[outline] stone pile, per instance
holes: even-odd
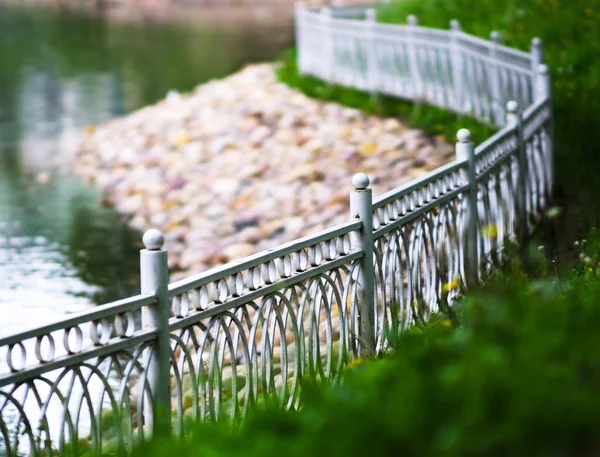
[[[172,270],[179,277],[255,253],[347,220],[349,216],[348,195],[353,174],[363,172],[370,176],[375,197],[451,160],[454,154],[453,147],[439,138],[429,138],[420,131],[407,128],[396,119],[367,115],[358,110],[314,100],[278,82],[272,64],[250,65],[230,77],[198,86],[192,94],[171,93],[161,102],[95,128],[88,128],[71,165],[74,171],[89,182],[101,187],[119,212],[130,217],[130,225],[142,231],[154,226],[164,232]]]

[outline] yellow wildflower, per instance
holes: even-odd
[[[450,282],[443,285],[442,287],[442,291],[444,292],[448,292],[452,290],[457,290],[460,285],[460,278],[457,277],[457,278]]]
[[[498,234],[497,226],[494,224],[487,224],[483,229],[483,233],[489,237],[490,238],[497,238]]]
[[[348,363],[346,369],[353,369],[364,364],[365,363],[365,359],[357,358],[358,359],[354,359]]]
[[[440,323],[443,327],[450,328],[450,330],[453,326],[452,321],[449,319],[445,319],[440,322]]]

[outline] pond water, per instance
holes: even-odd
[[[293,42],[290,12],[272,14],[266,8],[230,11],[225,8],[176,22],[115,21],[95,16],[36,9],[14,9],[0,5],[0,337],[58,319],[62,315],[139,292],[138,261],[141,235],[130,230],[110,207],[103,206],[100,192],[72,177],[58,175],[57,166],[64,155],[65,135],[164,98],[169,90],[187,91],[202,82],[229,74],[247,63],[272,59]]]

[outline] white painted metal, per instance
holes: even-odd
[[[352,180],[353,189],[350,193],[350,208],[351,218],[359,219],[362,223],[362,230],[351,233],[351,244],[353,248],[364,252],[361,261],[361,266],[358,272],[358,301],[360,324],[360,347],[359,356],[364,357],[373,357],[376,353],[374,325],[375,315],[373,247],[373,221],[372,190],[368,187],[370,182],[367,175],[360,173],[354,176]]]
[[[152,351],[150,364],[147,368],[150,387],[152,395],[152,409],[146,408],[146,423],[153,423],[152,434],[157,435],[170,434],[171,426],[171,404],[169,371],[171,354],[168,328],[169,324],[168,275],[168,252],[163,249],[164,239],[162,233],[155,229],[150,229],[143,235],[143,241],[145,248],[140,251],[140,270],[141,292],[145,294],[152,294],[156,296],[156,301],[144,307],[142,315],[142,324],[144,329],[157,331],[157,337]]]
[[[464,232],[465,266],[466,282],[467,287],[472,287],[479,283],[479,259],[477,250],[478,248],[478,218],[477,186],[475,166],[475,150],[470,131],[466,129],[462,129],[457,132],[456,155],[458,161],[467,160],[466,179],[468,183],[467,200],[467,216],[466,229]]]
[[[498,33],[492,32],[490,42],[461,32],[458,21],[451,21],[451,30],[447,31],[418,26],[416,16],[408,16],[406,25],[381,24],[375,21],[376,10],[368,7],[338,8],[317,10],[305,8],[295,17],[298,36],[299,67],[302,74],[313,75],[332,83],[349,86],[375,94],[379,93],[424,102],[474,116],[478,119],[500,126],[504,123],[506,102],[513,99],[527,107],[533,102],[536,69],[542,59],[541,42],[534,39],[531,54],[508,48],[500,43]],[[366,21],[355,20],[362,16],[368,16]]]

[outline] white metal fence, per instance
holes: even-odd
[[[481,272],[492,268],[506,241],[518,239],[531,230],[546,206],[552,186],[552,153],[550,84],[547,68],[542,64],[539,39],[528,54],[466,35],[456,25],[449,31],[420,28],[412,18],[407,26],[376,24],[374,11],[365,9],[367,21],[349,20],[358,10],[313,10],[297,7],[298,58],[300,71],[334,83],[426,102],[502,125],[501,130],[476,148],[465,129],[457,133],[456,160],[411,183],[372,199],[368,176],[355,175],[350,193],[351,214],[347,223],[168,285],[167,255],[161,234],[153,229],[144,235],[145,249],[141,251],[141,295],[121,300],[49,325],[0,339],[4,358],[0,359],[0,455],[34,455],[100,453],[110,450],[130,451],[137,441],[152,433],[185,435],[186,419],[241,421],[254,405],[271,401],[288,408],[298,404],[303,376],[338,383],[346,363],[353,358],[370,356],[386,347],[387,332],[424,319],[438,310],[441,297],[452,301],[457,285],[468,286],[478,281]]]

